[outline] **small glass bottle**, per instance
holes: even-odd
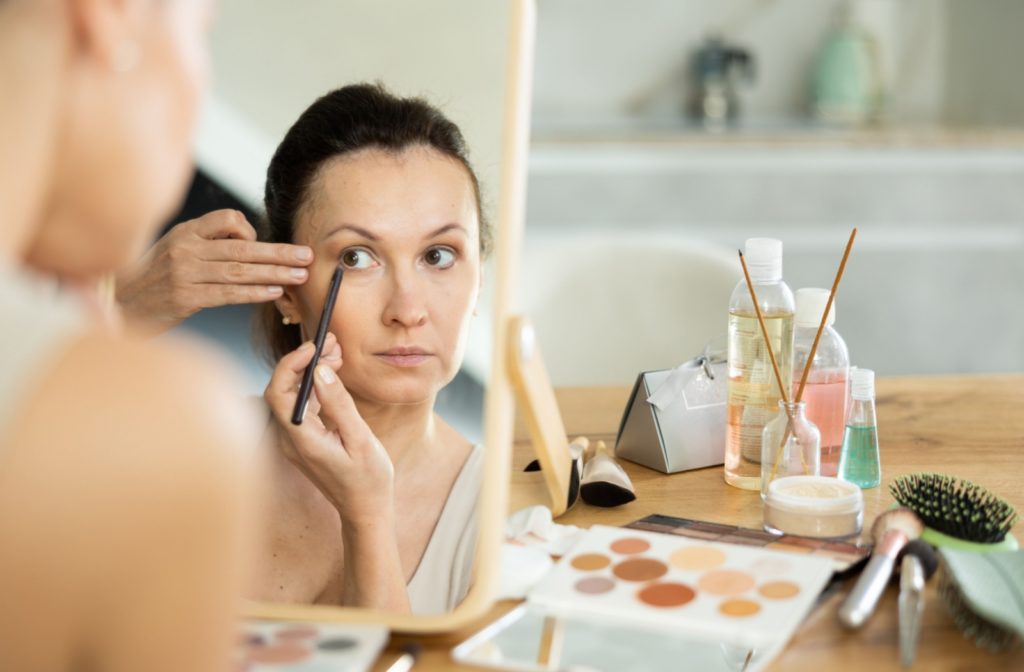
[[[727,483],[739,488],[757,491],[760,487],[760,463],[762,434],[765,426],[774,417],[781,395],[746,281],[740,280],[730,298],[728,329],[728,367],[724,477]],[[782,242],[776,239],[752,238],[746,241],[744,255],[785,390],[791,386],[794,300],[792,292],[782,277]]]
[[[839,477],[865,489],[879,486],[881,478],[880,457],[875,404],[874,373],[871,369],[855,368],[851,374],[851,404],[847,419],[838,472]]]
[[[836,307],[834,300],[825,326],[822,331],[802,396],[807,405],[806,413],[809,420],[817,426],[821,434],[821,476],[836,477],[844,433],[848,398],[849,355],[846,343],[833,327]],[[826,289],[803,288],[796,291],[792,390],[791,395],[795,398],[830,292]]]
[[[820,431],[805,415],[806,406],[805,402],[787,402],[779,400],[779,413],[765,426],[762,436],[762,443],[760,488],[762,499],[766,498],[770,481],[785,476],[802,475],[818,476],[820,469]]]

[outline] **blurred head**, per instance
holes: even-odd
[[[333,271],[340,262],[346,270],[330,326],[343,350],[342,380],[356,397],[377,403],[406,404],[429,402],[456,374],[462,361],[468,329],[481,284],[481,259],[490,239],[482,215],[478,181],[469,163],[463,137],[455,125],[423,100],[394,97],[380,86],[362,84],[344,87],[322,97],[303,113],[284,138],[269,166],[265,194],[266,220],[261,227],[260,240],[310,245],[316,256],[305,285],[287,290],[274,306],[265,306],[259,325],[272,362],[314,335]],[[282,325],[282,315],[294,324]]]
[[[116,269],[137,257],[161,224],[178,205],[192,170],[191,147],[200,101],[208,76],[207,34],[212,14],[212,0],[41,0],[63,6],[54,16],[65,23],[60,30],[68,44],[61,109],[58,118],[55,170],[41,222],[30,245],[28,261],[44,270],[72,277],[89,277]]]

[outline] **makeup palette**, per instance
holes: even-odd
[[[593,526],[529,595],[528,600],[555,615],[618,620],[749,647],[768,646],[787,640],[810,609],[832,573],[832,562],[825,558],[621,528]]]
[[[663,533],[695,540],[713,541],[756,548],[763,548],[790,553],[826,558],[832,562],[834,572],[842,576],[849,572],[858,570],[860,566],[870,555],[872,548],[870,544],[862,545],[794,535],[770,533],[763,530],[661,515],[651,515],[626,525],[625,528]]]
[[[246,621],[240,633],[234,659],[236,672],[355,672],[370,669],[388,640],[388,630],[385,626],[368,625],[270,621],[254,621]]]

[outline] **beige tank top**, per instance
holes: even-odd
[[[55,281],[22,269],[0,263],[0,314],[3,320],[3,327],[0,331],[0,457],[3,453],[11,426],[20,412],[20,408],[31,396],[34,388],[71,342],[83,332],[88,323],[87,312],[77,299],[61,292]]]
[[[407,586],[412,614],[423,615],[441,614],[452,610],[459,604],[468,592],[473,571],[478,533],[478,515],[484,452],[482,445],[475,445],[455,481],[418,566]]]

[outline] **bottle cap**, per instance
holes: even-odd
[[[746,240],[744,256],[752,281],[771,282],[782,280],[782,242],[776,239],[764,238],[751,238]]]
[[[873,400],[875,397],[875,375],[874,370],[859,368],[851,370],[851,395],[854,400]]]
[[[796,291],[795,298],[796,302],[795,319],[796,326],[818,328],[830,293],[827,289],[815,288],[802,288]],[[835,302],[834,299],[825,326],[832,326],[835,321]]]

